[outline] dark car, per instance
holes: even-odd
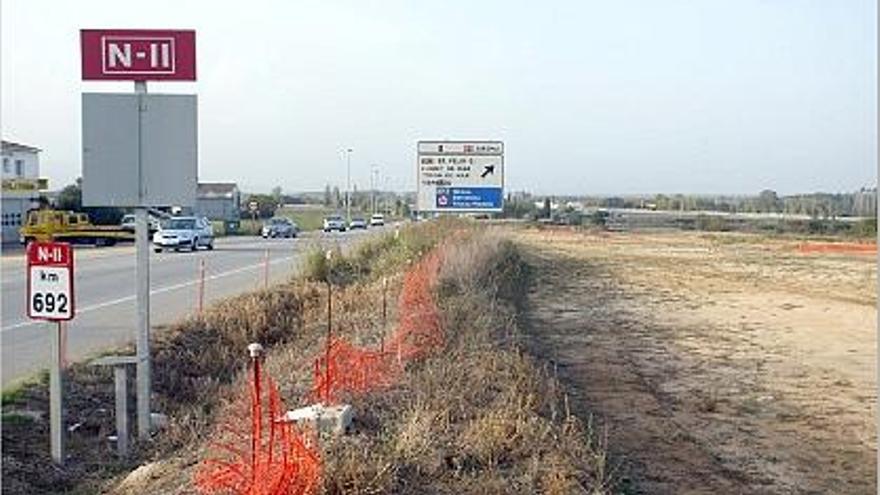
[[[262,228],[261,234],[263,238],[293,238],[297,236],[299,229],[295,222],[288,218],[282,217],[274,217],[265,223]]]

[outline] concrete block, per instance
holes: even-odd
[[[327,406],[319,403],[309,406],[289,411],[285,415],[285,420],[312,427],[319,433],[330,433],[338,435],[344,434],[350,426],[353,418],[353,410],[351,406],[346,404],[331,406]]]
[[[162,413],[152,412],[150,416],[150,423],[151,431],[157,431],[165,428],[168,424],[168,416]]]

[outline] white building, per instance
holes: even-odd
[[[0,149],[0,156],[2,156],[2,203],[0,207],[2,214],[2,243],[18,242],[19,236],[19,229],[26,217],[28,210],[38,207],[39,203],[40,192],[48,188],[47,179],[40,178],[39,159],[40,149],[30,146],[3,140]]]

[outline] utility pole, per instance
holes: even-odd
[[[388,197],[391,193],[392,189],[390,185],[391,177],[386,174],[384,178],[385,184],[385,188],[386,194],[383,203],[383,209],[382,214],[388,214],[389,208],[389,199]]]
[[[351,221],[351,192],[351,162],[350,157],[353,150],[352,148],[346,148],[347,168],[347,175],[346,198],[345,196],[346,204],[346,208],[347,222],[350,223]]]
[[[375,197],[379,171],[378,169],[378,165],[374,164],[371,167],[370,181],[371,183],[371,214],[376,214],[376,201]]]

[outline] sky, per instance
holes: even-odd
[[[266,191],[278,185],[286,192],[322,190],[327,183],[344,189],[346,178],[345,148],[351,148],[352,181],[362,190],[369,187],[371,165],[378,165],[382,188],[415,190],[416,142],[423,139],[504,140],[506,189],[544,194],[638,194],[671,193],[746,194],[769,188],[784,194],[821,191],[843,192],[877,184],[877,12],[874,0],[734,0],[410,1],[317,0],[241,1],[3,0],[0,11],[0,125],[3,138],[40,147],[42,172],[57,189],[81,174],[81,92],[133,92],[133,83],[80,81],[79,30],[85,28],[183,28],[196,30],[198,81],[193,83],[149,82],[149,92],[198,94],[200,181],[236,181],[244,191]]]

